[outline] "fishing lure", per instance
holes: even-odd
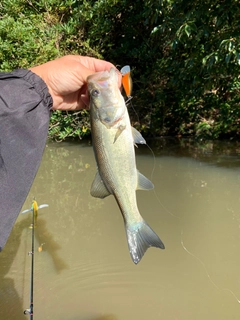
[[[128,99],[126,102],[127,102],[132,99],[131,93],[132,91],[132,79],[130,73],[130,67],[129,65],[125,65],[120,71],[122,75],[122,84],[125,92]]]
[[[38,247],[38,251],[41,252],[42,252],[43,248],[43,245],[46,243],[40,243],[42,244]]]
[[[33,199],[31,208],[23,211],[23,212],[20,213],[24,214],[28,212],[33,212],[34,216],[34,226],[36,226],[37,219],[38,215],[38,210],[45,207],[48,207],[48,204],[43,204],[39,206],[38,205],[36,200],[34,199]]]

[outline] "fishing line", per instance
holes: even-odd
[[[134,112],[137,118],[139,124],[140,126],[140,121],[139,116],[133,105],[132,100],[133,97],[131,96],[132,88],[132,82],[131,78],[130,73],[131,70],[129,65],[125,65],[120,71],[122,75],[122,83],[127,99],[125,102],[125,103],[127,107],[128,108],[130,104],[130,106]],[[179,218],[173,214],[161,203],[160,199],[157,194],[155,190],[153,188],[154,194],[158,202],[165,211],[172,216],[176,218]],[[156,167],[156,158],[154,153],[151,147],[146,143],[147,146],[151,152],[153,156],[154,162],[152,171],[151,176],[151,181],[153,178],[153,174]],[[152,113],[152,104],[151,106],[151,115]]]
[[[125,102],[128,109],[129,104],[130,105],[135,114],[137,118],[138,123],[140,124],[140,121],[139,116],[137,112],[132,103],[132,97],[131,97]]]
[[[202,265],[207,276],[210,281],[215,288],[220,292],[225,291],[229,292],[235,299],[239,304],[240,302],[240,301],[234,292],[228,288],[221,288],[217,286],[217,285],[212,279],[205,265],[202,260],[192,253],[187,249],[183,242],[183,227],[181,230],[181,244],[183,249],[190,255],[194,258]],[[154,190],[153,191],[158,202],[164,210],[172,216],[179,219],[180,218],[176,216],[165,207],[162,203],[154,188]],[[156,158],[154,153],[151,147],[146,143],[147,146],[151,152],[153,156],[154,162],[152,171],[151,176],[151,180],[153,180],[153,174],[156,168]],[[126,90],[127,95],[130,99],[126,101],[126,105],[129,104],[138,118],[138,122],[140,123],[138,114],[133,106],[130,95],[127,92],[124,85],[125,92]],[[128,72],[130,77],[130,68],[129,66],[128,66],[129,67]],[[122,72],[123,77],[124,76],[125,72]]]
[[[169,214],[175,218],[179,219],[179,217],[175,215],[163,205],[157,193],[156,192],[156,191],[154,187],[153,191],[156,198],[158,202],[165,211]],[[153,180],[153,175],[156,168],[156,157],[154,153],[154,152],[150,146],[146,143],[146,145],[151,152],[153,157],[153,166],[151,176],[151,180]]]
[[[214,287],[220,292],[229,292],[240,305],[240,298],[239,300],[237,296],[231,289],[227,288],[221,288],[214,282],[209,273],[203,261],[198,257],[188,250],[184,244],[183,239],[183,227],[181,230],[181,244],[183,249],[191,256],[201,264],[209,280]],[[176,218],[181,219],[175,215],[171,212],[163,205],[158,196],[154,188],[154,193],[158,202],[164,210],[172,216]],[[151,152],[153,156],[154,162],[152,171],[151,176],[151,180],[153,180],[153,176],[156,166],[156,158],[154,153],[151,147],[147,144],[147,146]]]
[[[161,205],[161,206],[167,213],[176,218],[180,218],[179,217],[175,215],[163,205],[159,197],[156,192],[155,188],[154,187],[153,191],[158,203]],[[153,166],[151,174],[151,180],[153,180],[153,175],[156,168],[156,157],[153,150],[149,145],[149,144],[146,143],[146,145],[150,151],[153,157]],[[136,114],[138,118],[138,122],[139,120],[139,119],[138,115],[135,110],[133,106],[131,100],[130,102],[131,106]]]
[[[198,257],[188,250],[184,244],[183,239],[183,227],[181,230],[181,244],[183,249],[190,255],[199,262],[202,266],[209,280],[216,289],[220,292],[229,292],[240,305],[240,298],[239,300],[237,296],[231,289],[227,288],[221,288],[214,282],[209,273],[203,261]],[[175,215],[164,206],[161,201],[155,190],[156,189],[153,189],[155,196],[158,202],[164,210],[172,216],[176,218],[181,219]],[[146,144],[153,156],[153,160],[154,162],[152,171],[151,176],[151,180],[153,180],[153,175],[156,168],[156,157],[151,147],[147,144]]]
[[[235,299],[239,304],[240,302],[240,300],[232,290],[228,288],[220,288],[212,279],[205,265],[202,260],[187,249],[183,242],[183,227],[181,230],[181,244],[184,250],[196,260],[202,265],[206,274],[208,278],[212,284],[219,292],[226,291],[230,293]]]
[[[158,202],[165,211],[172,216],[179,219],[179,217],[175,215],[163,205],[159,197],[156,192],[155,188],[154,187],[153,191],[156,198]],[[149,144],[146,143],[146,145],[150,151],[153,157],[153,166],[151,174],[151,180],[153,180],[153,175],[156,168],[156,157],[153,150],[149,145]],[[132,102],[130,102],[131,106],[136,114],[138,118],[138,115],[135,110],[132,104]],[[139,121],[139,118],[138,119]]]

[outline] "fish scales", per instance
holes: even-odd
[[[135,215],[138,216],[138,212],[136,202],[135,192],[137,185],[137,173],[135,169],[135,158],[133,150],[133,141],[129,141],[129,136],[125,130],[121,134],[115,143],[113,143],[117,129],[108,129],[99,122],[96,124],[96,133],[92,135],[97,138],[97,142],[94,143],[97,155],[98,153],[97,161],[98,169],[101,177],[104,176],[104,181],[110,193],[114,195],[118,199],[118,203],[125,215],[128,215],[129,207],[133,210]],[[126,150],[128,144],[130,148],[128,155],[126,158]]]

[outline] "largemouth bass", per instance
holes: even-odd
[[[138,143],[142,144],[146,143],[141,134],[131,126],[127,108],[123,97],[118,87],[118,73],[113,67],[110,71],[99,72],[89,76],[87,80],[90,99],[90,113],[93,147],[98,169],[94,180],[91,187],[91,196],[99,198],[104,198],[112,194],[115,198],[123,216],[130,254],[134,263],[137,264],[141,259],[148,248],[152,246],[164,249],[164,245],[157,235],[144,220],[140,214],[137,206],[136,195],[136,190],[148,190],[153,188],[152,182],[139,172],[136,167],[134,144]]]

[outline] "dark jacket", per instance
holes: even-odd
[[[45,82],[31,71],[22,69],[7,73],[0,73],[0,252],[7,240],[16,219],[26,198],[39,166],[42,156],[47,138],[50,115],[50,110],[52,106],[52,100]]]

